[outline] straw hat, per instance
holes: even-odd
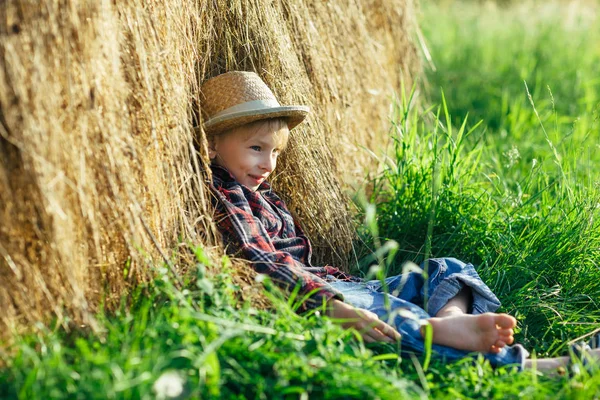
[[[206,81],[201,87],[202,97],[201,107],[205,121],[204,129],[207,134],[217,134],[232,128],[263,119],[282,117],[286,119],[290,130],[303,121],[310,110],[308,106],[281,106],[270,89],[255,72],[234,71],[219,75]]]

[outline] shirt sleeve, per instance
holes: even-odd
[[[248,204],[240,204],[239,196],[236,196],[236,204],[234,204],[220,191],[213,189],[218,200],[216,204],[217,212],[217,223],[226,243],[234,246],[236,251],[240,251],[242,255],[258,273],[267,275],[271,280],[289,294],[299,285],[299,299],[307,298],[301,305],[299,311],[305,311],[319,307],[332,298],[343,300],[342,294],[331,287],[327,282],[305,269],[303,264],[294,258],[290,253],[277,250],[260,220],[253,215]]]

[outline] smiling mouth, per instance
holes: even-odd
[[[262,176],[247,175],[251,178],[257,182],[260,182],[266,179],[266,177]]]

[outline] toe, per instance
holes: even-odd
[[[516,319],[513,317],[507,314],[500,314],[496,315],[496,325],[501,329],[511,329],[515,327],[516,325]]]
[[[502,340],[504,343],[508,344],[512,344],[514,341],[513,333],[512,330],[500,330],[498,333],[498,340]]]
[[[501,329],[499,330],[498,331],[498,336],[504,338],[512,337],[514,333],[512,329]]]

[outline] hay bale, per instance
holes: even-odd
[[[412,5],[404,0],[375,0],[349,5],[339,0],[324,2],[241,0],[147,2],[136,0],[125,3],[76,1],[27,3],[11,0],[3,4],[6,23],[0,27],[0,292],[0,324],[13,329],[55,316],[63,323],[67,317],[85,323],[94,323],[90,315],[101,300],[113,305],[128,287],[148,278],[148,259],[158,259],[182,239],[212,247],[219,241],[211,221],[204,178],[208,171],[204,136],[194,137],[193,128],[199,121],[197,105],[199,81],[232,69],[256,70],[284,102],[301,102],[314,108],[308,123],[294,134],[274,183],[301,219],[315,244],[317,261],[346,265],[354,233],[349,205],[339,177],[347,172],[352,176],[369,164],[356,145],[375,147],[384,140],[391,89],[397,89],[402,70],[408,77],[417,62],[407,34],[412,22]]]
[[[108,2],[73,2],[66,5],[48,1],[23,8],[23,2],[7,2],[8,25],[1,33],[0,107],[2,116],[0,127],[0,273],[2,277],[0,296],[1,317],[4,324],[11,326],[19,319],[26,323],[47,319],[50,310],[62,321],[65,314],[89,324],[89,313],[103,298],[110,305],[123,294],[127,286],[145,279],[147,274],[146,255],[157,258],[156,248],[170,249],[180,236],[211,244],[211,223],[201,171],[206,169],[193,156],[193,132],[190,122],[190,103],[197,94],[194,67],[197,57],[191,36],[193,9],[184,10],[186,3],[150,6],[136,0],[114,7]]]

